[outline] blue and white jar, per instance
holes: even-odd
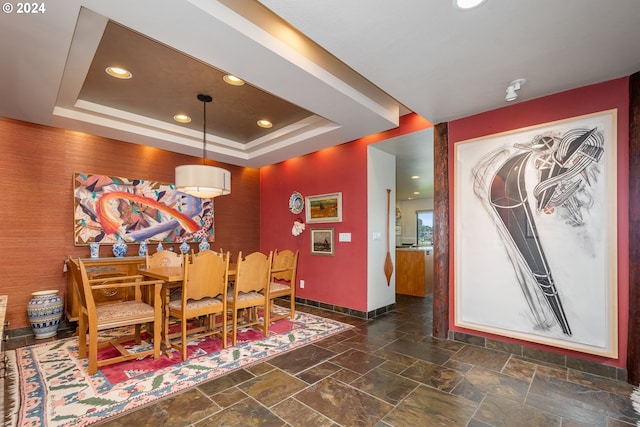
[[[199,250],[201,251],[210,249],[210,245],[206,238],[204,238],[199,244]]]
[[[100,243],[98,242],[91,242],[89,243],[90,253],[90,257],[93,258],[99,258],[99,249]]]
[[[164,250],[162,243],[163,242],[159,242],[156,249],[156,252],[160,252],[160,251]]]
[[[125,242],[118,236],[116,243],[112,246],[112,251],[115,257],[124,257],[126,254],[127,250],[127,246]]]
[[[148,244],[146,240],[141,242],[140,243],[138,254],[141,258],[142,257],[146,256],[148,249]]]
[[[52,337],[56,335],[63,313],[64,304],[62,299],[58,294],[59,290],[45,290],[32,293],[32,298],[27,305],[27,315],[36,339],[42,339]]]
[[[186,238],[179,247],[182,254],[187,254],[190,250],[190,246],[187,241]]]

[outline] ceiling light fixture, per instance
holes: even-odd
[[[271,128],[273,125],[270,121],[265,119],[262,119],[257,121],[257,125],[263,128]]]
[[[516,92],[518,90],[520,90],[521,86],[525,84],[526,80],[524,79],[516,79],[510,83],[506,90],[506,95],[505,100],[509,102],[515,100],[518,96]]]
[[[197,99],[203,102],[204,115],[203,130],[203,152],[202,165],[184,165],[175,167],[175,184],[178,191],[200,198],[213,198],[218,196],[231,194],[231,176],[229,171],[218,167],[210,166],[206,165],[206,104],[212,101],[212,97],[204,94],[198,94]]]
[[[116,78],[123,79],[129,79],[133,76],[131,72],[127,70],[122,68],[109,66],[105,70],[106,73],[111,76]]]
[[[413,180],[418,179],[421,178],[417,175],[414,175],[410,177],[412,178],[410,179],[415,179]]]
[[[180,123],[190,123],[192,119],[188,116],[183,114],[177,114],[173,116],[173,118],[174,120]]]
[[[462,10],[467,10],[472,9],[478,7],[487,1],[485,0],[453,0],[455,7]]]
[[[233,75],[224,75],[223,80],[227,83],[231,85],[237,86],[241,86],[245,84],[244,80],[241,79]]]

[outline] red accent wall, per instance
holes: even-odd
[[[572,352],[537,344],[526,343],[527,346],[605,363],[620,367],[626,366],[628,324],[629,258],[629,243],[628,202],[629,198],[628,177],[629,78],[625,77],[540,98],[453,121],[449,123],[449,158],[453,160],[454,146],[457,142],[497,133],[611,109],[617,109],[618,167],[618,339],[618,350],[619,358],[615,360]],[[452,264],[450,279],[450,329],[485,336],[491,335],[475,331],[469,331],[453,326],[454,312],[454,280],[453,273],[455,269]],[[455,264],[454,213],[454,197],[450,197],[450,256]],[[454,189],[453,176],[453,169],[449,171],[450,189]],[[503,337],[493,337],[513,342],[519,341]]]
[[[367,145],[380,141],[431,127],[429,122],[414,114],[401,117],[398,128],[365,137],[351,142],[321,150],[260,169],[261,195],[261,252],[279,249],[300,250],[297,278],[305,281],[305,289],[295,289],[298,297],[366,312],[367,303]],[[291,229],[296,218],[304,218],[305,211],[298,215],[291,213],[288,208],[289,199],[293,191],[298,191],[304,196],[338,192],[342,192],[343,204],[343,221],[338,223],[306,224],[306,230],[299,236],[292,236]],[[335,256],[310,255],[310,228],[332,227],[335,231]],[[340,232],[350,232],[353,240],[347,243],[336,241]]]

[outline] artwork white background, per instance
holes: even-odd
[[[610,351],[611,335],[618,332],[610,319],[617,320],[616,300],[612,301],[611,287],[617,287],[616,260],[617,243],[615,222],[616,208],[616,184],[615,113],[608,112],[585,118],[561,122],[456,144],[455,179],[455,243],[456,247],[455,270],[455,313],[456,325],[498,333],[539,342],[563,346],[561,342],[571,342],[570,346],[597,354]],[[499,148],[509,148],[510,153],[516,152],[512,144],[530,142],[535,135],[550,131],[564,133],[570,129],[595,127],[603,132],[605,142],[603,156],[598,164],[600,171],[597,182],[591,182],[590,190],[596,202],[589,211],[583,210],[585,225],[579,229],[567,225],[557,212],[552,216],[537,212],[532,190],[537,182],[535,169],[527,170],[527,186],[530,196],[530,206],[536,222],[537,230],[572,332],[572,337],[563,334],[554,317],[550,330],[535,330],[533,318],[495,224],[495,219],[474,192],[472,170],[485,155]]]

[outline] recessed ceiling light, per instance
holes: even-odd
[[[233,75],[224,75],[223,80],[227,83],[231,85],[238,86],[244,85],[245,84],[244,80],[241,79]]]
[[[420,177],[416,175],[412,176],[411,175],[411,179],[415,179],[413,180],[418,179],[420,178]]]
[[[413,192],[414,195],[418,195],[421,193],[417,192]]]
[[[462,10],[467,10],[475,8],[481,5],[487,1],[485,0],[453,0],[455,7]]]
[[[262,119],[257,121],[257,125],[263,128],[270,128],[274,125],[271,122],[265,119]]]
[[[173,116],[173,118],[174,120],[180,123],[187,123],[191,122],[191,117],[188,116],[183,114],[177,114]]]
[[[117,67],[110,67],[112,66],[105,68],[105,72],[109,75],[116,78],[123,79],[129,79],[132,77],[132,73],[129,71],[125,69]]]

